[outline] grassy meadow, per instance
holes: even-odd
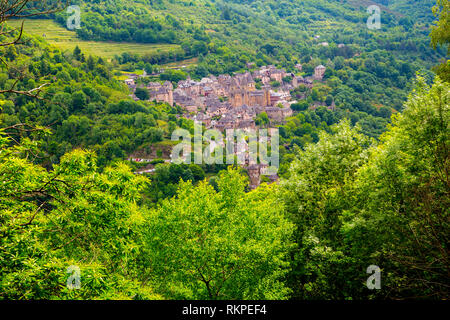
[[[39,36],[44,38],[50,43],[58,47],[63,51],[72,50],[78,45],[83,52],[88,55],[93,55],[100,56],[107,59],[113,58],[115,55],[119,55],[125,52],[135,53],[140,55],[147,54],[152,54],[160,52],[170,51],[179,47],[178,45],[164,44],[146,44],[128,43],[110,42],[86,41],[79,39],[74,31],[67,30],[52,20],[42,19],[33,19],[31,20],[26,20],[24,26],[24,31],[27,33]],[[21,24],[21,20],[8,21],[8,25],[15,27],[20,27]]]

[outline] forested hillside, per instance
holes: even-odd
[[[440,45],[437,52],[430,47],[429,27],[433,19],[431,8],[433,1],[422,1],[414,6],[404,1],[390,1],[387,7],[382,7],[382,29],[370,30],[366,27],[368,1],[157,1],[78,1],[82,9],[81,28],[76,31],[80,39],[95,40],[131,41],[145,43],[173,43],[181,45],[181,49],[140,56],[130,51],[116,57],[115,62],[121,70],[145,69],[151,71],[158,69],[157,64],[194,57],[198,58],[196,65],[189,67],[175,77],[169,74],[165,79],[174,80],[189,76],[198,79],[212,73],[217,75],[248,70],[246,64],[253,61],[258,66],[271,64],[296,72],[294,66],[300,62],[303,66],[302,76],[311,75],[318,64],[327,66],[323,85],[308,92],[298,92],[299,96],[306,93],[308,105],[298,106],[299,114],[282,129],[283,145],[304,147],[307,142],[317,142],[319,130],[323,130],[345,118],[350,118],[353,124],[359,123],[366,134],[376,138],[384,131],[392,113],[400,112],[417,71],[432,79],[431,69],[445,54],[445,49]],[[119,147],[129,153],[140,144],[121,141]],[[332,112],[322,107],[316,110],[304,110],[313,105],[328,105],[336,104],[336,111]],[[67,12],[58,12],[54,17],[62,26],[66,26]],[[122,151],[105,151],[107,159],[126,156]],[[103,145],[106,141],[90,140],[82,146]],[[117,67],[109,66],[111,75],[115,76]],[[64,139],[72,145],[70,139]]]
[[[318,101],[324,101],[329,95],[339,108],[352,114],[353,124],[361,120],[366,133],[376,137],[383,131],[392,112],[400,111],[408,93],[412,89],[411,82],[417,71],[430,75],[429,71],[445,54],[445,49],[439,45],[436,52],[430,47],[429,28],[433,20],[432,7],[435,1],[418,1],[413,4],[403,1],[389,1],[388,6],[382,6],[381,18],[383,27],[379,30],[369,30],[365,24],[368,18],[367,7],[375,2],[365,1],[208,1],[80,1],[83,15],[81,26],[77,33],[81,39],[124,41],[148,43],[172,43],[181,45],[182,49],[160,54],[139,56],[131,52],[117,58],[120,64],[125,64],[128,69],[141,68],[145,63],[158,64],[195,57],[199,58],[196,66],[189,67],[187,71],[194,78],[201,78],[211,73],[215,75],[245,71],[247,63],[254,62],[258,66],[272,64],[294,72],[296,63],[303,63],[303,75],[312,75],[315,66],[322,64],[328,68],[325,78],[326,84],[319,93]],[[67,14],[59,13],[55,19],[65,26]]]
[[[57,162],[60,156],[75,148],[91,148],[97,152],[102,166],[114,159],[124,159],[130,153],[145,143],[159,142],[169,135],[168,122],[170,118],[175,126],[177,121],[173,114],[177,113],[176,109],[166,105],[130,101],[127,87],[112,78],[110,66],[100,58],[90,56],[86,57],[78,52],[66,56],[58,49],[24,35],[23,45],[2,49],[2,57],[10,69],[0,72],[0,85],[4,88],[12,88],[19,91],[30,90],[38,84],[47,83],[39,99],[14,93],[8,95],[7,99],[0,100],[2,108],[1,120],[2,126],[12,126],[20,123],[37,124],[54,129],[54,134],[45,141],[46,150],[52,162]],[[18,74],[21,80],[16,83]],[[180,119],[179,124],[184,123]]]

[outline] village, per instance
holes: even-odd
[[[319,64],[315,69],[313,77],[303,77],[278,69],[274,66],[264,66],[252,72],[239,73],[233,76],[225,75],[205,77],[199,81],[192,80],[191,78],[178,82],[175,89],[171,82],[150,82],[145,87],[148,91],[150,101],[164,102],[172,106],[177,105],[183,108],[184,112],[183,117],[200,122],[208,129],[214,129],[223,132],[229,129],[235,129],[248,130],[257,128],[256,117],[262,113],[266,113],[272,125],[282,124],[285,119],[293,115],[292,104],[298,102],[291,97],[291,91],[302,85],[312,89],[314,80],[322,81],[327,67]],[[266,167],[261,165],[249,165],[245,167],[249,173],[251,188],[257,187]],[[139,100],[134,93],[138,86],[136,82],[138,75],[124,81],[132,93],[132,99]],[[303,67],[297,63],[296,68],[300,73]],[[269,178],[273,181],[277,180],[277,176]],[[249,69],[254,64],[248,64]]]

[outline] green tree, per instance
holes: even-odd
[[[95,66],[95,62],[94,58],[90,55],[89,56],[86,63],[89,70],[92,70],[90,71],[94,70]]]
[[[73,54],[76,60],[80,60],[81,58],[81,51],[79,47],[78,48],[78,44],[74,49]]]
[[[148,90],[144,88],[136,88],[135,94],[137,98],[139,98],[141,100],[149,100],[150,97],[149,94]]]
[[[385,286],[392,297],[432,297],[446,300],[449,296],[449,251],[447,238],[450,231],[449,211],[450,203],[450,188],[449,173],[450,155],[449,151],[450,139],[450,86],[437,78],[433,86],[429,87],[423,78],[419,78],[416,89],[410,96],[403,113],[394,117],[392,126],[381,138],[382,144],[372,151],[368,162],[359,173],[354,186],[356,202],[354,208],[348,216],[344,229],[350,245],[362,255],[371,254],[385,271]]]
[[[72,94],[72,109],[70,110],[75,111],[73,112],[79,111],[84,108],[87,104],[87,97],[83,91],[78,91]]]
[[[309,145],[297,155],[297,159],[292,162],[288,179],[283,181],[281,185],[281,196],[284,201],[286,209],[296,226],[295,237],[298,246],[293,252],[294,259],[292,272],[290,273],[289,282],[296,298],[309,299],[341,299],[351,297],[354,292],[351,287],[343,284],[348,283],[362,287],[355,279],[358,272],[352,266],[355,262],[350,258],[346,257],[341,246],[341,231],[343,210],[347,208],[347,200],[351,193],[346,185],[347,181],[354,179],[358,169],[366,162],[368,153],[367,149],[371,144],[371,140],[359,132],[359,129],[351,127],[349,121],[344,121],[333,127],[331,134],[322,132],[318,143]]]
[[[231,11],[229,7],[228,6],[224,6],[222,10],[222,19],[227,20],[231,20]]]
[[[436,24],[431,27],[431,40],[432,46],[436,49],[438,45],[447,46],[447,56],[450,51],[450,5],[449,1],[443,0],[437,0],[437,3],[433,10],[434,15],[439,18],[436,23]],[[450,62],[447,58],[447,61],[436,67],[435,70],[444,81],[450,82]]]
[[[433,297],[443,299],[448,298],[449,264],[446,238],[450,230],[448,215],[450,185],[448,180],[449,160],[448,146],[450,141],[449,85],[438,78],[431,88],[419,76],[416,88],[405,105],[404,112],[393,117],[393,124],[381,138],[379,145],[368,148],[370,140],[353,129],[345,122],[333,129],[334,135],[322,133],[318,144],[307,146],[292,163],[288,179],[281,183],[281,192],[286,208],[296,225],[295,239],[298,246],[294,252],[294,265],[288,281],[294,290],[294,297],[330,299],[389,297],[393,298],[412,297]],[[382,267],[383,279],[382,290],[374,292],[368,290],[364,283],[367,278],[365,271],[370,264]]]
[[[270,120],[266,112],[259,113],[255,120],[255,123],[258,125],[263,126],[263,127],[268,125],[270,122]]]
[[[169,297],[179,299],[286,299],[289,292],[283,283],[283,278],[289,265],[286,255],[290,246],[289,240],[292,230],[292,225],[284,216],[282,210],[274,196],[273,187],[264,186],[256,191],[245,194],[245,182],[237,170],[230,169],[221,175],[218,184],[219,193],[207,182],[201,182],[196,188],[189,182],[181,182],[176,198],[164,201],[160,207],[152,212],[147,222],[148,226],[144,256],[148,261],[149,267],[158,285],[158,291]]]
[[[295,111],[304,111],[308,109],[309,107],[309,105],[307,101],[303,100],[302,101],[295,103],[291,105],[291,109]]]
[[[180,70],[165,70],[160,76],[161,80],[165,80],[173,82],[178,82],[182,80],[186,80],[188,75],[184,72]]]
[[[437,3],[433,10],[434,15],[439,18],[436,22],[431,28],[431,42],[435,50],[438,45],[446,45],[450,43],[450,3],[445,0],[437,0]],[[448,52],[450,52],[450,47],[448,47]]]

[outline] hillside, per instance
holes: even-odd
[[[296,59],[302,59],[303,51],[310,47],[314,36],[320,35],[324,41],[332,43],[352,43],[361,47],[365,45],[368,38],[375,37],[377,41],[384,40],[395,35],[400,43],[412,38],[421,42],[430,41],[425,38],[428,34],[418,37],[420,28],[427,27],[430,22],[432,1],[421,1],[413,6],[400,1],[389,2],[389,9],[382,7],[382,29],[375,33],[367,30],[365,23],[368,16],[365,9],[374,1],[332,1],[328,0],[312,1],[170,1],[161,0],[157,1],[143,0],[139,1],[122,0],[118,1],[78,1],[82,10],[81,29],[76,31],[83,40],[95,40],[128,41],[148,43],[173,43],[184,44],[185,54],[192,55],[215,53],[223,45],[229,47],[233,53],[240,52],[254,57],[259,51],[278,60],[281,56],[272,49],[285,50]],[[64,27],[66,14],[60,12],[55,19]],[[411,20],[419,14],[422,19]],[[286,63],[283,58],[280,63]]]
[[[367,135],[377,137],[384,131],[392,113],[401,111],[417,71],[432,79],[431,69],[443,55],[444,49],[433,51],[429,45],[429,25],[432,20],[431,8],[433,1],[419,1],[413,6],[404,1],[377,1],[382,7],[382,29],[370,31],[365,24],[368,16],[366,9],[374,1],[333,1],[329,0],[283,1],[179,1],[121,0],[117,1],[76,1],[82,8],[81,28],[75,32],[65,29],[67,15],[64,11],[51,16],[59,25],[49,20],[30,20],[25,23],[25,32],[40,36],[45,33],[45,40],[55,45],[66,55],[72,56],[74,47],[79,46],[86,60],[89,55],[112,59],[112,64],[107,67],[116,79],[124,80],[126,72],[145,69],[158,70],[156,64],[186,65],[185,74],[181,73],[182,78],[189,75],[196,80],[211,74],[217,75],[248,71],[247,63],[254,62],[257,67],[271,64],[302,76],[311,76],[316,66],[323,64],[327,69],[323,80],[314,90],[296,94],[305,98],[306,108],[331,103],[337,107],[332,111],[322,108],[302,111],[298,113],[286,130],[283,143],[291,147],[295,145],[303,146],[308,141],[317,142],[319,128],[326,128],[345,118],[350,118],[353,124],[359,123]],[[298,63],[303,64],[301,73],[294,66]],[[424,12],[419,19],[411,19],[418,13]],[[18,20],[9,23],[18,27]],[[126,146],[127,152],[135,151]],[[189,63],[179,61],[187,58]]]
[[[168,52],[180,49],[180,45],[166,44],[155,44],[133,43],[129,43],[106,41],[89,41],[80,39],[77,35],[75,31],[68,30],[64,27],[49,19],[35,19],[26,21],[25,25],[25,29],[27,33],[42,37],[47,42],[58,47],[63,51],[73,51],[77,45],[85,54],[98,56],[107,59],[111,59],[125,52],[132,52],[141,55],[154,55],[160,52]],[[13,20],[8,23],[9,26],[20,28],[21,20]]]
[[[446,55],[443,47],[436,52],[430,48],[429,28],[433,18],[431,11],[434,1],[381,1],[356,0],[342,1],[333,0],[247,1],[219,1],[201,0],[191,1],[145,0],[93,1],[85,0],[72,3],[82,6],[81,29],[76,31],[83,51],[111,57],[117,55],[121,70],[135,71],[145,64],[165,64],[193,58],[199,59],[186,70],[193,78],[199,79],[211,73],[215,75],[246,71],[246,63],[254,62],[259,66],[271,64],[285,69],[289,72],[296,72],[295,65],[301,62],[304,66],[302,75],[311,75],[315,66],[322,64],[328,67],[326,78],[330,93],[338,106],[376,115],[375,109],[384,106],[400,110],[417,70],[431,77],[430,68]],[[368,5],[380,3],[382,26],[380,30],[369,30],[366,25]],[[67,13],[61,12],[51,17],[65,28]],[[64,42],[59,45],[64,49],[74,45]],[[139,47],[136,43],[147,43],[150,47]],[[104,40],[116,42],[105,44]]]
[[[81,52],[65,53],[46,42],[42,37],[36,38],[24,34],[21,45],[0,49],[0,53],[9,69],[4,68],[0,70],[0,85],[2,89],[14,88],[19,91],[29,90],[36,84],[46,84],[38,100],[15,93],[7,93],[0,95],[0,125],[4,128],[22,123],[48,127],[54,134],[39,139],[43,145],[41,162],[48,166],[58,162],[64,153],[75,148],[88,148],[97,152],[100,166],[104,166],[116,159],[126,159],[128,155],[144,144],[148,145],[161,141],[170,135],[167,124],[169,118],[173,120],[173,115],[179,110],[166,105],[149,102],[136,102],[130,99],[128,89],[121,83],[115,80],[112,74],[113,66],[104,59],[90,56],[86,58]],[[20,81],[15,81],[14,76],[23,71]]]

